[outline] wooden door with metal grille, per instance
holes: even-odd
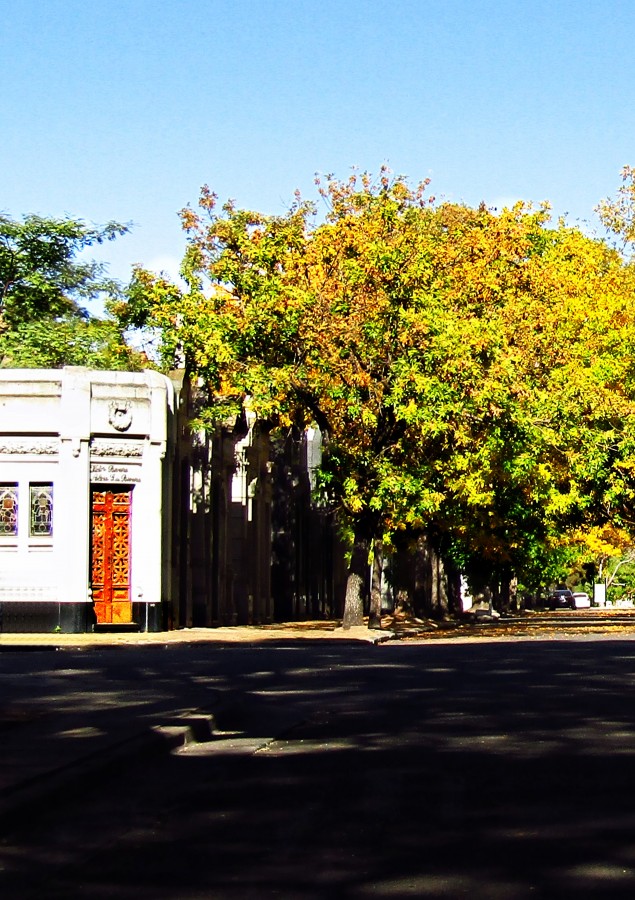
[[[126,624],[132,621],[130,578],[131,562],[130,545],[132,489],[113,487],[108,489],[93,488],[91,493],[92,509],[91,560],[91,588],[97,624]]]

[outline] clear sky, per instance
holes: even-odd
[[[134,232],[102,251],[113,275],[127,281],[132,263],[174,272],[184,246],[176,211],[197,201],[199,187],[206,182],[223,198],[270,213],[283,212],[297,188],[312,198],[315,172],[347,177],[353,165],[375,172],[383,162],[415,182],[430,176],[432,193],[453,200],[499,206],[517,199],[552,202],[556,213],[591,222],[595,203],[618,188],[621,166],[635,163],[635,1],[627,0],[296,0],[0,0],[0,210],[16,217],[26,213],[76,216],[98,224],[111,219],[134,222]]]

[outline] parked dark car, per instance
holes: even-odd
[[[551,592],[546,603],[550,610],[562,608],[576,609],[576,605],[575,598],[572,591],[568,589],[559,589]]]

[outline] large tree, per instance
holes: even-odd
[[[186,291],[139,269],[132,284],[128,321],[160,328],[166,366],[178,359],[209,388],[210,403],[204,418],[212,424],[245,407],[276,428],[318,423],[327,441],[320,483],[353,535],[344,619],[347,626],[362,622],[362,595],[373,542],[403,534],[431,536],[469,570],[488,568],[501,579],[540,560],[539,550],[566,530],[607,515],[607,502],[627,514],[631,504],[634,406],[632,278],[617,253],[561,223],[550,224],[548,209],[518,205],[501,213],[426,200],[425,184],[415,188],[383,171],[375,182],[365,175],[318,184],[327,212],[318,220],[313,206],[298,198],[286,216],[272,217],[226,205],[219,209],[214,194],[204,188],[198,212],[188,208],[181,213],[189,242],[182,268]]]
[[[528,586],[537,586],[551,559],[558,556],[572,532],[612,520],[633,530],[634,405],[635,295],[632,266],[603,242],[588,237],[561,222],[554,227],[545,219],[543,226],[515,237],[516,260],[511,255],[505,268],[514,273],[514,286],[501,303],[490,297],[487,314],[501,341],[495,364],[502,377],[483,382],[490,409],[490,422],[479,422],[475,441],[480,453],[454,457],[466,474],[449,480],[467,487],[458,494],[447,525],[459,538],[466,570],[478,566],[498,570],[499,574],[521,573]],[[474,260],[463,254],[468,263],[454,273],[467,292],[473,289]],[[495,260],[490,258],[482,270],[500,296],[502,272],[497,277]],[[507,214],[501,214],[492,234],[500,242],[500,227]],[[487,296],[482,285],[476,293]]]
[[[86,365],[102,368],[123,368],[139,366],[140,358],[125,342],[121,329],[114,317],[90,314],[88,307],[93,300],[106,304],[121,301],[122,289],[117,282],[107,277],[104,265],[85,258],[83,252],[91,247],[125,234],[128,226],[113,222],[100,226],[93,226],[76,219],[59,219],[28,215],[19,220],[0,214],[0,366],[55,367],[66,365]]]

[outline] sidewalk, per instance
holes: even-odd
[[[68,634],[44,633],[0,633],[0,651],[4,647],[29,645],[36,647],[70,648],[115,646],[129,644],[135,645],[189,643],[253,643],[257,642],[304,639],[317,640],[343,640],[376,643],[390,640],[395,634],[389,630],[370,630],[365,625],[344,630],[337,622],[307,621],[275,625],[229,626],[210,628],[186,628],[162,632],[92,633]]]

